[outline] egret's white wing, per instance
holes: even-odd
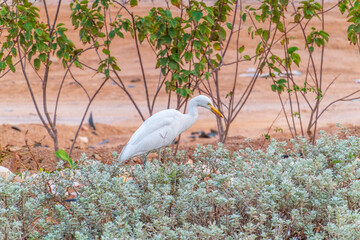
[[[167,109],[169,110],[164,110],[157,113],[153,115],[144,122],[143,123],[132,136],[128,144],[136,144],[140,141],[145,137],[157,132],[160,130],[168,129],[167,128],[172,125],[175,126],[176,122],[179,117],[179,115],[183,115],[178,111],[173,109]]]
[[[132,136],[128,143],[124,148],[121,154],[121,159],[126,159],[129,157],[137,155],[171,144],[174,139],[181,133],[181,127],[182,114],[178,111],[173,109],[169,109],[157,113],[152,116],[146,120]]]

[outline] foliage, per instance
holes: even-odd
[[[326,87],[324,83],[324,55],[330,36],[325,30],[325,15],[331,13],[338,6],[341,13],[345,14],[349,23],[347,34],[350,43],[359,46],[360,19],[360,2],[353,0],[341,1],[326,9],[324,3],[311,0],[296,2],[284,0],[264,0],[259,3],[244,6],[242,0],[218,0],[211,4],[201,1],[190,0],[185,2],[180,0],[166,1],[166,7],[154,7],[144,16],[136,15],[137,0],[126,1],[98,0],[75,0],[69,4],[70,9],[71,27],[57,21],[63,5],[60,0],[57,4],[55,17],[50,17],[46,1],[42,1],[45,19],[40,18],[40,10],[27,0],[15,1],[7,1],[1,2],[0,23],[2,36],[0,54],[0,71],[4,76],[20,65],[36,110],[41,121],[53,140],[55,151],[59,150],[57,126],[58,106],[65,81],[74,81],[78,87],[84,90],[88,103],[69,152],[70,157],[82,124],[92,102],[107,81],[113,81],[129,99],[136,109],[142,120],[147,118],[122,76],[121,71],[125,66],[119,66],[117,59],[123,56],[115,55],[122,38],[132,38],[141,71],[141,84],[145,93],[148,115],[152,115],[160,92],[165,90],[168,95],[168,108],[181,109],[195,92],[209,95],[218,109],[223,113],[224,119],[217,119],[219,140],[225,142],[231,125],[246,103],[259,77],[265,76],[270,80],[268,90],[274,92],[279,98],[281,108],[293,137],[306,136],[315,141],[317,124],[323,113],[334,103],[356,99],[359,89],[322,107],[322,102],[327,91],[336,79]],[[53,105],[47,97],[50,70],[56,63],[52,61],[54,54],[64,67],[63,77],[59,79],[54,109],[49,108]],[[142,57],[142,50],[145,43],[153,50],[153,66],[159,70],[157,84],[149,83]],[[103,79],[93,95],[89,94],[87,87],[90,81],[83,84],[76,80],[76,75],[80,72],[73,69],[90,72]],[[252,61],[257,70],[251,79],[240,82],[238,74],[242,63]],[[305,79],[299,81],[292,75],[293,69],[305,67]],[[221,70],[230,66],[233,70],[234,77],[223,80]],[[76,40],[68,37],[70,31],[77,33],[78,39],[82,44],[81,48],[75,45]],[[245,43],[256,41],[257,47],[251,51]],[[97,57],[97,62],[83,57],[85,53]],[[300,31],[301,35],[295,42],[294,31]],[[42,92],[33,91],[39,82]],[[176,98],[176,106],[171,106],[172,98]],[[36,77],[28,73],[36,69]],[[321,27],[314,27],[315,22],[321,23]],[[248,33],[248,37],[241,35],[244,31]],[[298,46],[298,42],[303,42],[304,46]],[[231,86],[224,90],[224,85]],[[41,81],[35,81],[37,76]]]
[[[313,0],[303,1],[296,3],[289,1],[275,1],[263,0],[259,6],[249,5],[244,8],[252,23],[248,28],[248,33],[251,38],[260,41],[255,51],[256,55],[255,60],[259,62],[258,69],[261,73],[265,72],[264,76],[272,81],[271,90],[277,94],[279,98],[283,114],[287,122],[289,130],[293,137],[302,136],[307,136],[315,143],[317,125],[320,118],[329,107],[337,102],[358,99],[358,94],[360,90],[356,90],[323,106],[323,101],[328,90],[339,77],[334,78],[326,87],[324,79],[324,55],[330,36],[325,30],[326,26],[326,15],[339,8],[341,13],[348,13],[347,19],[350,24],[347,30],[348,39],[351,44],[359,45],[358,40],[360,28],[359,13],[360,5],[358,1],[347,0],[332,4],[332,3],[317,2]],[[305,66],[304,78],[300,80],[295,79],[293,70]],[[300,41],[304,43],[304,46],[293,46]],[[307,117],[304,112],[311,112]],[[301,35],[294,34],[294,30]],[[277,51],[282,48],[282,52]]]
[[[55,152],[55,156],[60,159],[63,160],[68,163],[70,168],[75,168],[77,167],[77,163],[72,160],[68,155],[65,150],[61,149]]]
[[[217,148],[199,146],[193,154],[194,164],[176,164],[171,160],[164,165],[156,161],[147,163],[145,169],[139,166],[121,166],[117,163],[109,165],[89,160],[86,156],[81,157],[77,169],[64,168],[64,162],[59,163],[59,170],[52,173],[42,172],[32,176],[25,173],[23,183],[0,180],[0,238],[15,239],[121,239],[129,238],[142,239],[150,238],[159,239],[256,239],[260,238],[271,239],[359,239],[360,229],[359,197],[360,187],[360,139],[352,136],[347,139],[342,139],[322,133],[315,147],[303,138],[292,142],[292,148],[287,148],[286,143],[273,140],[265,152],[258,150],[242,149],[232,154],[220,144]],[[177,158],[184,159],[180,154]]]

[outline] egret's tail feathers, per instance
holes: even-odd
[[[126,145],[122,150],[118,158],[118,162],[119,160],[121,164],[123,162],[130,158],[130,157],[126,155],[128,155],[125,150],[126,150]]]

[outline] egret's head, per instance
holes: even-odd
[[[221,113],[214,107],[212,102],[211,99],[206,96],[202,95],[200,95],[192,99],[195,101],[196,101],[196,105],[206,108],[210,110],[218,116],[221,117],[223,117]]]

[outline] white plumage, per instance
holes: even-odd
[[[120,154],[119,159],[122,162],[134,156],[147,153],[153,150],[172,144],[176,137],[194,124],[198,117],[198,111],[197,107],[200,106],[208,109],[212,111],[220,117],[222,117],[221,113],[214,107],[211,101],[208,97],[201,95],[189,100],[188,109],[188,113],[184,114],[174,109],[169,109],[161,111],[153,115],[149,118],[138,128]]]

